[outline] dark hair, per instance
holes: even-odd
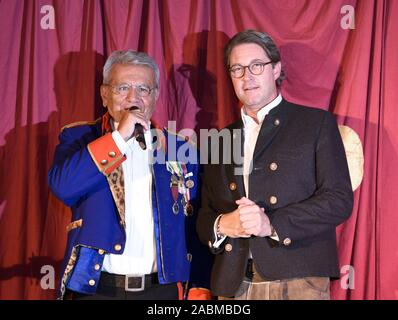
[[[268,34],[253,30],[246,30],[236,34],[234,37],[232,37],[225,47],[224,52],[225,65],[228,71],[230,66],[230,56],[233,49],[235,47],[238,45],[248,43],[253,43],[258,45],[263,48],[263,49],[272,62],[273,67],[276,63],[281,61],[280,54],[279,50],[272,38]],[[277,85],[280,86],[285,76],[283,69],[281,69],[281,73],[279,77],[276,81]]]

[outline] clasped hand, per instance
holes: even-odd
[[[219,222],[219,232],[232,238],[245,237],[249,237],[252,235],[262,237],[271,235],[271,228],[270,221],[263,208],[259,207],[256,203],[245,197],[243,197],[235,202],[239,208],[229,213],[223,214]]]

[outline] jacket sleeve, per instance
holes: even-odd
[[[271,222],[277,233],[280,241],[286,245],[285,239],[288,239],[288,243],[300,240],[309,239],[322,233],[334,231],[336,226],[346,220],[350,216],[353,205],[353,195],[345,152],[341,137],[338,129],[336,121],[331,113],[326,112],[320,127],[318,139],[317,139],[315,160],[316,164],[316,189],[313,196],[300,202],[289,205],[278,209],[271,213],[270,218]]]
[[[198,216],[197,221],[196,227],[198,235],[200,240],[213,254],[217,254],[222,252],[225,246],[222,244],[217,248],[213,247],[213,243],[217,240],[214,234],[214,225],[216,220],[220,213],[216,211],[212,205],[212,199],[217,199],[211,187],[211,183],[215,178],[215,172],[213,172],[214,165],[209,164],[204,166],[204,176],[201,191],[201,205]]]
[[[112,138],[110,133],[89,143],[83,141],[82,137],[73,135],[74,128],[67,128],[61,132],[59,138],[60,142],[56,148],[54,158],[53,164],[49,171],[48,178],[49,186],[53,193],[68,206],[72,206],[82,197],[102,187],[104,182],[104,175],[107,175],[126,159],[120,152]]]

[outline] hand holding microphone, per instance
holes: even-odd
[[[144,134],[144,130],[143,126],[139,123],[137,123],[136,122],[135,127],[133,134],[133,137],[135,137],[137,142],[138,142],[141,148],[141,149],[146,150],[147,146],[146,145]]]
[[[133,106],[125,111],[119,123],[118,130],[122,137],[127,141],[132,138],[136,138],[137,141],[142,149],[146,150],[147,146],[145,141],[144,132],[149,129],[148,121],[143,113],[139,111],[139,107]]]

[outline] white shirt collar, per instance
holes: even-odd
[[[269,103],[260,109],[257,113],[257,117],[259,121],[259,123],[262,123],[266,115],[275,107],[281,103],[282,99],[282,97],[280,93],[279,93],[277,97]],[[247,114],[244,105],[241,109],[241,115],[243,122],[244,126],[246,126],[255,121],[249,116]]]

